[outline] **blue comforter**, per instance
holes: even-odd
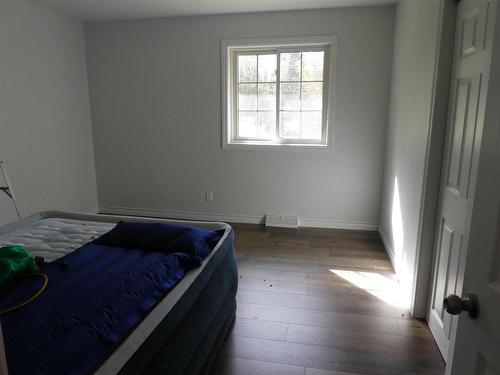
[[[86,374],[96,369],[103,361],[154,306],[193,268],[200,266],[203,257],[183,252],[166,252],[131,249],[89,243],[55,263],[43,265],[40,270],[48,275],[49,283],[47,290],[36,300],[18,311],[1,316],[9,370],[11,375],[28,374]],[[1,306],[8,306],[22,300],[36,289],[35,280],[22,281],[1,297]]]

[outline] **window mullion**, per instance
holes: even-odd
[[[239,67],[238,62],[239,54],[235,52],[232,56],[234,65],[233,74],[232,78],[234,83],[231,88],[232,90],[232,95],[234,102],[234,110],[232,111],[233,115],[233,127],[232,125],[233,134],[232,136],[239,140],[239,97],[238,93],[239,89]]]
[[[326,142],[328,137],[327,117],[329,104],[327,103],[330,99],[329,95],[330,89],[330,75],[331,73],[329,68],[330,66],[330,50],[326,48],[323,49],[324,54],[323,65],[322,99],[321,124],[321,138],[323,142]]]
[[[276,52],[277,63],[276,64],[276,119],[276,128],[275,130],[277,139],[281,139],[279,129],[280,131],[280,90],[281,86],[280,79],[280,59],[281,53],[278,49]]]
[[[300,81],[299,88],[299,135],[299,139],[303,138],[302,137],[302,66],[303,58],[303,54],[301,51],[300,56],[301,56],[300,61],[300,68],[299,83]]]
[[[257,52],[256,57],[256,102],[257,100],[256,107],[256,130],[257,138],[259,138],[259,55]]]

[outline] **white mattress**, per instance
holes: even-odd
[[[112,229],[118,221],[122,220],[146,222],[158,222],[188,225],[213,230],[226,229],[225,233],[208,257],[204,260],[202,266],[190,271],[142,321],[100,367],[94,374],[101,375],[116,374],[164,318],[193,282],[217,251],[232,229],[228,224],[216,222],[182,221],[173,220],[123,216],[83,214],[52,211],[35,214],[20,221],[0,228],[0,246],[19,244],[26,246],[32,255],[45,257],[47,261],[55,260],[75,250],[100,235]]]
[[[0,237],[0,247],[11,245],[22,245],[26,247],[31,255],[45,257],[48,262],[52,261],[70,253],[80,247],[112,229],[116,223],[98,222],[59,218],[47,218],[36,221],[25,227],[15,230]]]

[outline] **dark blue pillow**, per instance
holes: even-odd
[[[186,254],[205,258],[215,246],[222,236],[225,230],[215,231],[175,224],[128,222],[121,221],[111,230],[93,241],[95,244],[100,245],[141,250],[146,251],[155,251],[167,253],[181,252]]]

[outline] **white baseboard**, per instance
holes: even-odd
[[[265,215],[248,215],[226,214],[203,212],[164,210],[142,209],[125,207],[101,206],[98,213],[107,214],[152,217],[188,220],[219,221],[236,223],[263,224],[265,220]],[[305,227],[328,228],[335,229],[364,230],[377,230],[379,223],[361,222],[344,222],[316,219],[299,218],[299,227]]]
[[[203,212],[181,211],[165,210],[142,209],[123,207],[101,206],[99,209],[99,213],[104,214],[112,214],[134,216],[152,217],[173,219],[188,220],[215,221],[238,223],[260,224],[264,224],[264,215],[258,216],[223,214]]]
[[[80,212],[84,213],[95,214],[99,213],[99,207],[95,206],[92,207],[87,209],[86,209]]]
[[[390,260],[394,270],[396,269],[395,258],[395,253],[388,239],[388,237],[383,228],[379,223],[378,227],[378,231]]]

